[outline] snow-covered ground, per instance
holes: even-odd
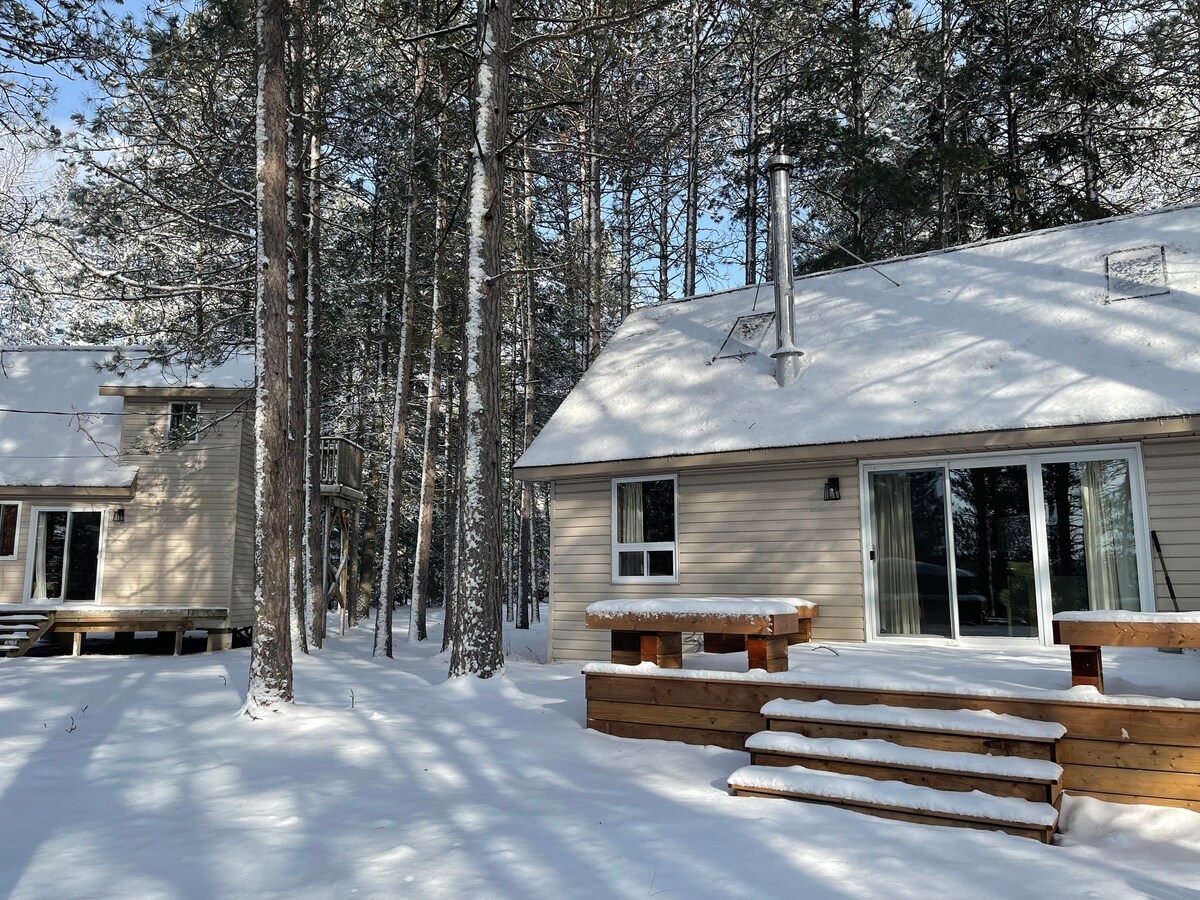
[[[893,822],[798,802],[728,797],[724,781],[748,759],[740,752],[610,737],[584,729],[583,685],[577,664],[543,665],[545,631],[508,632],[509,664],[504,679],[448,681],[437,627],[429,644],[409,645],[398,639],[395,661],[371,659],[369,625],[297,662],[297,707],[285,714],[257,723],[241,715],[249,656],[246,650],[188,656],[28,658],[0,662],[0,896],[27,897],[557,897],[904,897],[1195,897],[1200,883],[1200,813],[1066,798],[1058,846],[998,834]],[[1151,661],[1195,668],[1195,658]]]

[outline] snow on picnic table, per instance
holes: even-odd
[[[1069,621],[1135,623],[1183,624],[1200,624],[1200,611],[1174,612],[1148,612],[1120,610],[1086,610],[1057,613],[1053,616],[1054,621]]]
[[[584,728],[583,682],[577,662],[543,666],[545,630],[510,631],[507,676],[486,681],[448,679],[437,625],[424,645],[397,643],[396,660],[370,658],[371,622],[342,639],[332,635],[320,653],[298,659],[296,708],[258,723],[241,716],[249,657],[245,650],[183,656],[21,658],[0,663],[0,897],[194,897],[241,896],[458,898],[757,897],[798,893],[813,898],[1092,896],[1096,897],[1181,896],[1200,883],[1200,813],[1065,798],[1060,847],[1000,834],[893,822],[824,806],[728,796],[725,781],[748,757],[739,751],[610,737]],[[915,655],[893,657],[892,666],[917,663]]]
[[[666,598],[614,599],[593,602],[585,609],[588,615],[600,618],[614,618],[632,615],[649,617],[668,616],[701,616],[710,615],[729,616],[780,615],[796,613],[798,607],[816,607],[814,603],[799,598],[759,597],[703,597],[689,598],[672,597]]]

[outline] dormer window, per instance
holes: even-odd
[[[1112,301],[1165,295],[1169,293],[1165,263],[1165,249],[1162,244],[1109,253],[1106,257],[1106,269],[1108,293],[1107,300]]]
[[[199,403],[190,401],[170,402],[168,430],[168,439],[172,444],[193,443],[199,440]]]

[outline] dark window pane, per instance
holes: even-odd
[[[644,574],[644,554],[640,551],[622,552],[618,554],[618,561],[619,575],[624,576],[640,576]]]
[[[674,501],[674,482],[669,480],[642,482],[644,518],[644,542],[650,543],[659,542],[671,542],[675,540]]]
[[[674,576],[674,552],[669,550],[647,552],[648,562],[648,576]]]
[[[1016,465],[950,469],[955,564],[960,636],[1009,636],[1032,637],[1037,636],[1037,611],[1026,466]]]
[[[10,556],[15,555],[16,532],[18,517],[18,507],[14,504],[0,505],[0,556]]]
[[[192,402],[172,403],[170,407],[170,415],[168,437],[172,442],[191,442],[197,440],[198,414],[199,404]]]
[[[65,600],[95,600],[100,539],[101,516],[100,512],[78,512],[71,515],[70,548],[66,588],[62,595]]]

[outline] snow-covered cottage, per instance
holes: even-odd
[[[185,630],[208,630],[210,647],[227,647],[231,630],[250,625],[253,584],[254,449],[253,444],[253,359],[238,356],[218,368],[200,371],[149,364],[127,349],[117,371],[105,366],[114,359],[114,348],[88,347],[0,348],[0,644],[0,653],[18,654],[46,630],[72,637],[77,651],[82,633],[109,631],[128,641],[135,631],[157,631],[178,641]]]
[[[776,379],[772,286],[747,287],[638,310],[628,318],[516,465],[517,477],[552,483],[550,657],[609,660],[609,633],[585,627],[585,607],[599,599],[708,596],[801,597],[819,603],[814,639],[883,642],[928,640],[1016,647],[1050,643],[1052,615],[1075,609],[1144,611],[1200,608],[1200,206],[1193,205],[1069,226],[799,278],[795,282],[795,344],[802,352],[797,379],[781,388]]]

